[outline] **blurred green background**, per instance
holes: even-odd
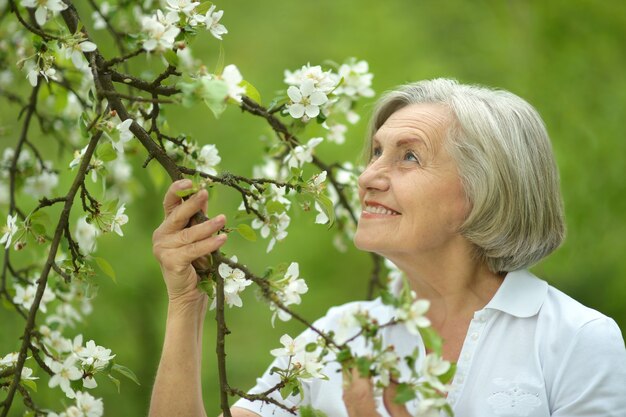
[[[626,144],[623,125],[626,114],[626,48],[626,1],[408,1],[322,0],[313,2],[274,1],[217,3],[225,12],[222,21],[230,31],[223,40],[227,64],[235,63],[266,100],[283,87],[283,69],[293,70],[308,62],[315,65],[329,59],[340,62],[351,56],[367,60],[375,76],[373,88],[379,93],[405,82],[444,76],[510,90],[531,102],[545,119],[560,167],[569,235],[564,245],[532,271],[576,299],[615,318],[624,332],[626,326]],[[93,314],[75,330],[113,350],[118,361],[136,371],[142,386],[123,381],[121,395],[103,378],[97,393],[104,397],[106,415],[138,416],[147,414],[150,392],[161,349],[167,299],[158,267],[151,254],[151,232],[162,221],[161,198],[166,186],[156,189],[140,167],[144,154],[133,160],[140,196],[126,209],[131,221],[124,227],[125,237],[106,235],[99,240],[98,255],[110,260],[118,275],[117,285],[103,275]],[[333,250],[332,235],[323,226],[313,225],[313,215],[295,210],[288,239],[267,256],[264,241],[254,244],[233,236],[224,249],[257,271],[280,262],[297,261],[310,289],[298,310],[313,320],[332,306],[365,297],[370,257],[353,249],[342,255]],[[251,176],[251,166],[259,161],[262,144],[258,137],[271,134],[263,121],[231,108],[217,122],[203,105],[193,109],[166,108],[172,132],[186,132],[201,143],[216,143],[222,157],[221,168]],[[303,328],[292,322],[271,327],[269,310],[249,289],[244,298],[244,308],[226,311],[231,334],[226,341],[231,385],[248,389],[271,361],[269,350],[278,346],[278,337],[285,333],[296,334]],[[218,415],[213,319],[210,313],[205,326],[203,381],[208,415]],[[349,132],[347,145],[322,144],[318,154],[328,162],[356,160],[362,146],[369,105],[359,107],[363,120]],[[0,308],[0,355],[18,349],[22,319]],[[15,145],[18,129],[17,110],[0,102],[3,126],[2,147]],[[220,45],[207,35],[192,45],[196,56],[213,69]],[[238,203],[231,190],[215,189],[209,213],[234,213]],[[101,30],[94,37],[105,52],[114,50],[111,40]],[[57,191],[64,194],[70,177],[68,172]],[[81,213],[76,205],[72,225]],[[61,157],[64,164],[71,159],[67,153]],[[57,399],[49,406],[61,408]]]

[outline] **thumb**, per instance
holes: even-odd
[[[386,409],[391,417],[412,417],[404,404],[399,404],[394,401],[397,393],[397,383],[391,382],[389,386],[384,389],[383,396],[383,401]]]

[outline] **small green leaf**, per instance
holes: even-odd
[[[179,58],[176,52],[175,52],[171,49],[165,51],[163,55],[166,60],[171,66],[176,67],[179,65]]]
[[[244,238],[249,241],[253,242],[257,240],[257,236],[255,231],[248,225],[242,223],[237,226],[234,230],[235,230]]]
[[[439,376],[438,379],[444,384],[446,384],[450,382],[454,376],[456,371],[456,365],[455,363],[451,363],[451,365],[448,371],[444,374]]]
[[[211,1],[206,1],[208,2],[203,2],[195,8],[195,13],[205,15],[209,9],[213,4]]]
[[[309,352],[314,352],[317,348],[317,344],[312,342],[308,344],[307,344],[305,348],[305,351],[311,353]]]
[[[45,226],[49,224],[50,220],[50,216],[48,214],[45,210],[38,210],[34,212],[33,212],[28,218],[32,225],[33,224],[40,224]]]
[[[399,383],[396,388],[396,395],[393,401],[398,404],[404,404],[409,401],[415,399],[417,395],[412,385],[405,383]]]
[[[117,158],[117,154],[115,150],[110,142],[107,142],[102,145],[98,147],[97,158],[105,162],[109,162],[114,160]]]
[[[245,95],[257,103],[261,104],[261,97],[259,92],[252,84],[245,80],[240,84],[245,88]]]
[[[200,280],[198,283],[197,288],[208,295],[212,300],[215,296],[215,289],[212,282],[210,280],[206,279],[204,280]]]
[[[284,387],[280,389],[280,392],[282,399],[286,399],[288,396],[293,395],[297,395],[300,391],[299,381],[295,380],[290,380]]]
[[[103,272],[112,279],[114,283],[117,283],[116,279],[116,275],[114,270],[112,266],[103,258],[99,257],[93,257],[101,271]]]
[[[140,384],[137,377],[132,370],[122,365],[117,364],[113,364],[112,370],[117,372],[134,382],[135,384],[140,385]]]
[[[205,103],[213,113],[217,119],[226,109],[226,99],[228,95],[228,89],[227,85],[223,80],[213,79],[207,79],[203,78],[201,81],[203,89],[202,90],[202,98]]]
[[[37,392],[37,386],[34,380],[21,380],[20,383],[23,386],[28,388],[34,392]]]
[[[321,411],[316,409],[309,405],[304,405],[299,408],[299,412],[301,417],[328,417],[325,413]]]
[[[335,214],[333,202],[325,195],[322,194],[315,197],[316,201],[317,201],[328,218],[329,219],[328,228],[331,228],[334,223],[335,219]]]
[[[116,378],[111,375],[112,374],[107,374],[107,375],[112,382],[114,383],[117,388],[118,394],[120,393],[120,381]]]
[[[351,352],[350,349],[346,348],[337,353],[336,358],[337,362],[342,363],[351,360],[353,357]]]
[[[275,200],[271,200],[265,205],[266,209],[269,214],[279,214],[285,212],[285,206],[281,203]]]
[[[431,351],[437,354],[437,355],[441,355],[442,349],[442,341],[441,337],[437,334],[433,328],[428,327],[426,328],[419,328],[420,335],[421,335],[424,342],[426,348]]]
[[[199,191],[199,189],[198,187],[194,185],[194,186],[188,189],[180,190],[175,192],[176,195],[182,198],[187,197]]]
[[[372,361],[370,358],[366,357],[358,357],[356,360],[356,365],[359,372],[362,377],[369,377],[370,375],[370,369],[372,365]]]
[[[225,52],[222,41],[219,43],[220,47],[218,58],[217,60],[215,69],[214,74],[219,74],[220,76],[223,72],[225,64]]]

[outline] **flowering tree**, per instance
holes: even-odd
[[[352,236],[357,220],[356,171],[352,164],[321,161],[314,151],[329,142],[339,145],[345,141],[346,127],[359,121],[355,108],[360,98],[374,96],[367,62],[352,59],[325,67],[309,64],[284,74],[285,89],[264,106],[257,90],[243,78],[237,65],[223,63],[223,54],[218,57],[219,67],[212,73],[192,54],[191,41],[205,30],[219,41],[229,32],[221,22],[224,13],[210,2],[185,0],[100,2],[89,0],[90,11],[76,8],[69,0],[0,0],[0,95],[20,108],[21,126],[13,145],[4,149],[0,163],[0,213],[7,214],[0,238],[4,253],[0,287],[0,296],[25,323],[20,349],[0,356],[0,387],[6,395],[0,404],[0,416],[7,416],[19,395],[27,408],[27,415],[102,416],[103,400],[91,394],[104,377],[119,385],[120,375],[136,381],[132,371],[118,363],[115,353],[80,334],[72,334],[73,324],[90,312],[96,270],[116,278],[109,261],[97,256],[97,237],[112,232],[122,237],[124,225],[129,221],[124,208],[133,201],[128,182],[133,168],[125,157],[126,153],[145,154],[144,168],[158,166],[172,179],[191,178],[194,186],[179,196],[186,198],[203,187],[229,187],[241,194],[237,227],[223,228],[220,233],[237,233],[254,242],[259,234],[268,252],[287,237],[293,209],[316,213],[313,222],[326,225],[336,233],[335,244],[340,251]],[[325,362],[338,361],[344,370],[357,368],[363,376],[375,378],[378,388],[397,382],[399,403],[420,397],[420,413],[443,409],[451,412],[443,397],[455,369],[441,358],[441,342],[424,315],[429,306],[407,288],[393,294],[380,283],[384,263],[374,255],[369,294],[379,289],[384,302],[396,310],[395,318],[380,324],[364,311],[355,310],[344,318],[346,332],[326,333],[293,310],[308,289],[296,262],[270,267],[261,274],[251,271],[235,257],[216,252],[210,258],[193,263],[202,279],[197,285],[211,297],[217,320],[217,346],[221,409],[229,417],[229,394],[267,402],[286,408],[270,394],[278,392],[284,397],[302,393],[301,380],[322,377]],[[313,343],[284,334],[272,355],[288,357],[288,367],[274,370],[282,381],[266,393],[251,395],[227,384],[224,307],[242,307],[241,292],[253,284],[257,285],[273,313],[272,322],[296,319],[319,336]],[[276,134],[250,177],[220,170],[219,144],[200,144],[169,128],[162,110],[169,105],[193,106],[204,103],[217,118],[229,105],[265,120]],[[381,339],[380,328],[403,324],[411,333],[420,334],[432,353],[401,358]],[[46,158],[30,131],[36,122],[44,137],[54,139],[66,157],[58,167]],[[34,392],[39,380],[47,380],[47,387],[58,390],[73,402],[62,410],[56,404],[38,404]],[[106,30],[114,41],[120,55],[107,59],[90,36],[91,31]],[[146,58],[159,75],[149,78],[129,73],[128,62]],[[369,355],[359,357],[351,348],[351,342],[360,337],[371,347]],[[59,191],[59,169],[71,168],[72,183],[65,191]],[[312,124],[321,124],[325,136],[306,138]],[[399,363],[406,362],[412,371],[410,379],[400,380]],[[390,279],[401,280],[400,273],[387,263]],[[31,86],[29,94],[19,94],[21,83]],[[199,211],[193,221],[207,221],[206,216]],[[317,412],[304,405],[299,409],[302,414]],[[19,257],[16,251],[31,252],[31,257]]]

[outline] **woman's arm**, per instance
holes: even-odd
[[[213,236],[225,223],[225,216],[218,216],[204,223],[185,228],[191,218],[198,210],[206,211],[208,196],[204,189],[184,202],[175,192],[191,187],[191,180],[182,180],[172,184],[168,190],[164,199],[165,220],[153,234],[153,253],[159,262],[167,289],[169,301],[164,345],[150,403],[150,416],[207,416],[203,405],[201,383],[201,361],[202,329],[207,306],[207,296],[197,289],[197,275],[191,263],[196,259],[208,255],[224,244],[226,235]]]

